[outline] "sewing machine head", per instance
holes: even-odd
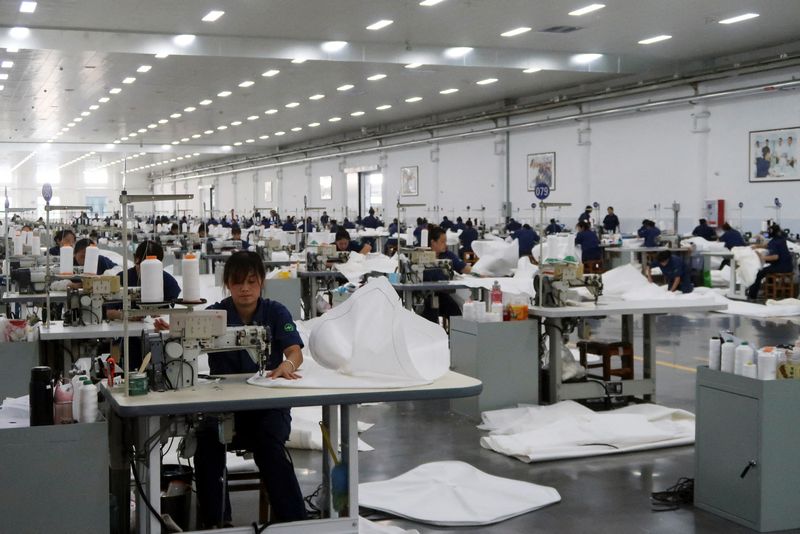
[[[537,292],[536,305],[550,307],[563,307],[582,300],[576,288],[585,287],[594,298],[595,304],[602,293],[603,287],[602,276],[595,274],[583,275],[583,264],[563,262],[544,263],[540,275],[536,275],[534,283]],[[541,283],[541,295],[539,294],[540,282],[539,276],[543,277]]]

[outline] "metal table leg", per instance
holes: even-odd
[[[309,278],[310,296],[310,302],[309,317],[313,318],[317,317],[316,298],[318,291],[318,282],[316,276],[312,276]]]
[[[544,325],[546,333],[548,337],[549,349],[549,397],[550,403],[555,403],[561,400],[560,392],[562,383],[562,359],[563,343],[561,335],[563,328],[561,319],[555,318],[550,318],[545,321]]]
[[[334,508],[331,487],[331,471],[333,467],[333,462],[326,450],[323,448],[323,461],[322,470],[324,502],[322,504],[322,509],[323,517],[338,517],[338,513]],[[334,405],[329,405],[322,408],[323,423],[329,431],[332,447],[336,448],[339,436],[339,426],[340,428],[338,406]]]
[[[136,469],[140,481],[153,509],[160,517],[160,448],[158,444],[158,438],[154,438],[156,442],[150,444],[151,450],[147,450],[147,440],[158,431],[160,424],[160,418],[156,416],[140,417],[137,421],[136,452]],[[158,518],[153,515],[145,503],[141,494],[137,491],[136,507],[137,511],[137,530],[142,534],[156,534],[161,532],[161,527]],[[120,503],[124,507],[127,503]]]
[[[656,365],[655,342],[654,338],[655,332],[655,315],[649,314],[644,314],[643,319],[643,378],[652,380],[654,393],[650,395],[644,395],[644,399],[649,402],[656,402],[655,386],[656,384]]]
[[[358,405],[341,405],[341,440],[342,446],[341,453],[342,461],[346,463],[348,476],[348,509],[347,516],[354,521],[353,526],[357,528],[357,524],[359,515],[358,494],[359,469],[358,462],[358,440],[357,423]]]

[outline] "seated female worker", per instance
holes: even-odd
[[[287,308],[278,302],[262,298],[261,294],[266,274],[262,258],[254,252],[240,251],[231,255],[224,266],[223,281],[231,296],[207,308],[227,311],[227,326],[256,325],[268,326],[272,336],[272,352],[269,357],[269,377],[293,380],[301,377],[297,372],[303,361],[301,338]],[[285,446],[290,433],[291,419],[290,410],[286,408],[235,412],[234,417],[234,438],[228,449],[245,449],[253,452],[255,461],[263,478],[273,511],[278,522],[302,520],[307,518],[303,497]],[[218,423],[215,417],[207,417],[203,425],[198,429],[195,465],[199,520],[204,528],[231,523],[231,509],[227,489],[222,486],[223,473],[226,467],[226,446],[219,441]],[[259,369],[245,350],[209,354],[210,371],[213,375],[242,373],[253,374]]]
[[[349,251],[358,252],[362,254],[367,254],[371,252],[372,248],[369,244],[361,244],[355,241],[351,241],[349,233],[345,228],[339,228],[335,235],[336,250],[340,252]]]
[[[683,293],[691,293],[694,288],[691,279],[688,266],[679,256],[671,254],[671,252],[665,250],[658,253],[656,257],[656,261],[652,262],[646,269],[646,274],[648,279],[652,284],[651,269],[656,267],[660,268],[664,277],[669,292],[681,291]]]
[[[438,259],[446,259],[451,260],[454,271],[461,274],[471,273],[471,267],[462,260],[454,253],[447,248],[446,231],[437,225],[430,225],[428,231],[430,248],[436,253]],[[438,323],[438,316],[447,318],[461,315],[460,307],[451,296],[445,293],[438,293],[438,308],[434,308],[430,297],[426,303],[422,316],[431,321]],[[442,269],[426,269],[423,274],[423,281],[443,281],[448,279]]]
[[[793,272],[792,256],[788,248],[786,237],[780,226],[776,224],[772,224],[769,228],[769,233],[770,241],[765,245],[754,245],[754,248],[767,248],[766,255],[761,258],[764,265],[759,271],[754,282],[747,290],[747,295],[749,299],[754,300],[758,298],[760,289],[763,281],[767,274],[776,273],[789,273]]]

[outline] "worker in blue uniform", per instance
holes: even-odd
[[[530,225],[526,223],[518,230],[513,233],[511,237],[518,240],[519,256],[520,257],[530,256],[533,248],[539,241],[540,239],[539,235],[535,232]]]
[[[637,232],[638,236],[644,238],[644,247],[655,247],[659,246],[659,241],[658,239],[661,234],[660,230],[653,221],[645,219],[642,223],[642,227]]]
[[[776,273],[791,273],[793,270],[792,258],[787,245],[785,234],[778,224],[772,224],[769,229],[769,233],[770,241],[765,245],[755,246],[755,248],[767,248],[767,253],[762,259],[766,265],[760,269],[754,282],[747,290],[747,295],[749,299],[753,300],[757,299],[763,280],[767,274]]]
[[[611,233],[615,233],[619,231],[620,225],[619,218],[615,213],[613,207],[609,206],[607,209],[607,214],[603,220],[603,228],[606,232]]]
[[[231,228],[231,239],[235,241],[237,240],[241,241],[241,245],[240,250],[248,250],[250,245],[248,241],[242,238],[242,232],[241,227],[237,225],[233,225]]]
[[[741,233],[733,228],[727,222],[722,225],[723,234],[720,237],[720,241],[724,243],[725,247],[730,250],[735,247],[746,246],[746,243]]]
[[[437,259],[446,259],[452,262],[453,270],[457,273],[462,274],[471,273],[471,268],[447,247],[446,231],[439,226],[431,225],[428,229],[429,242],[428,246],[436,253]],[[438,307],[433,306],[432,297],[427,298],[424,310],[421,315],[430,321],[438,323],[438,316],[446,318],[461,315],[461,309],[451,296],[441,292],[438,296]],[[444,281],[448,279],[442,269],[426,269],[423,274],[423,281]]]
[[[240,411],[234,414],[234,441],[228,446],[220,442],[219,422],[215,416],[208,415],[197,431],[197,447],[195,455],[195,467],[199,520],[201,528],[229,526],[231,521],[231,510],[227,487],[223,487],[227,448],[252,450],[277,521],[283,522],[307,519],[303,497],[285,443],[289,438],[291,427],[291,417],[289,408]],[[265,276],[265,269],[261,258],[254,252],[242,251],[235,253],[227,260],[223,275],[224,286],[231,293],[229,297],[208,308],[227,311],[227,326],[258,325],[269,327],[272,351],[268,356],[269,376],[273,379],[281,378],[291,380],[300,378],[298,371],[303,362],[302,349],[303,343],[288,309],[280,303],[261,297]],[[252,374],[258,371],[258,366],[244,350],[208,354],[210,370],[213,375],[237,374],[241,373]]]
[[[692,235],[697,237],[701,237],[709,241],[713,241],[717,240],[716,230],[709,225],[706,219],[702,218],[699,221],[699,225],[694,228]]]
[[[88,238],[84,238],[75,243],[74,252],[74,264],[80,266],[84,266],[85,262],[86,249],[90,246],[95,244]],[[99,254],[98,259],[97,271],[96,274],[103,274],[104,272],[117,266],[117,264],[112,261],[107,257]]]
[[[288,215],[285,221],[282,226],[282,230],[285,231],[296,231],[296,226],[294,221],[294,217]]]
[[[522,224],[517,221],[513,218],[509,218],[505,227],[505,230],[510,233],[516,232],[518,230],[522,228]]]
[[[461,245],[461,250],[460,250],[462,257],[464,252],[472,252],[472,245],[473,241],[477,240],[479,236],[477,230],[473,226],[472,221],[468,219],[465,225],[465,228],[459,236],[459,238]]]
[[[55,245],[49,249],[49,254],[51,255],[60,256],[60,246],[70,246],[74,247],[76,242],[76,235],[72,230],[67,228],[56,232],[53,237]]]
[[[460,216],[456,218],[456,221],[453,228],[456,231],[463,231],[466,227],[465,222],[464,224],[463,220]]]
[[[587,205],[583,213],[579,215],[579,222],[584,221],[590,224],[591,226],[591,215],[593,210],[592,206],[588,205]]]
[[[372,248],[369,244],[362,244],[356,241],[352,241],[348,231],[341,227],[336,233],[335,238],[335,243],[337,251],[343,252],[345,251],[358,252],[362,254],[367,254],[371,252]]]
[[[356,228],[356,224],[349,220],[346,216],[343,221],[342,226],[346,229],[354,229]]]
[[[418,217],[416,221],[416,226],[413,233],[415,239],[415,243],[418,246],[426,246],[421,243],[421,234],[422,230],[427,228],[427,222],[424,218]]]
[[[556,219],[550,219],[550,223],[545,230],[545,235],[551,235],[556,234],[562,231],[562,226],[557,223]]]
[[[443,216],[443,218],[439,226],[445,230],[453,230],[454,226],[454,223],[450,220],[449,220],[447,216]]]
[[[368,212],[368,216],[362,220],[362,226],[365,228],[375,229],[384,225],[375,215],[375,211],[374,208],[370,207]]]
[[[646,269],[647,278],[652,283],[651,269],[656,267],[660,268],[669,292],[681,291],[683,293],[691,293],[694,288],[691,279],[688,266],[680,257],[665,250],[658,253],[655,261],[648,265]]]
[[[581,252],[582,262],[597,260],[602,260],[602,251],[599,239],[596,233],[592,231],[589,223],[585,221],[579,221],[576,228],[577,233],[574,241],[575,245],[581,246]]]

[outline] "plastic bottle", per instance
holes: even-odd
[[[499,283],[496,279],[492,286],[490,294],[490,301],[492,305],[497,304],[501,304],[502,306],[503,300],[503,294]]]
[[[32,235],[30,244],[31,248],[32,255],[37,256],[41,255],[41,243],[40,236],[36,233]]]
[[[163,263],[154,256],[147,256],[145,260],[140,265],[141,302],[147,303],[162,302],[164,299],[163,274]]]
[[[753,350],[749,345],[747,341],[743,341],[735,350],[735,357],[734,372],[738,375],[743,375],[745,364],[754,363],[754,357]]]
[[[56,383],[54,395],[54,424],[69,424],[73,422],[73,414],[72,407],[73,397],[72,384],[67,380]]]
[[[721,363],[720,367],[723,372],[733,373],[735,369],[735,356],[736,344],[730,341],[727,341],[722,344],[721,353]]]

